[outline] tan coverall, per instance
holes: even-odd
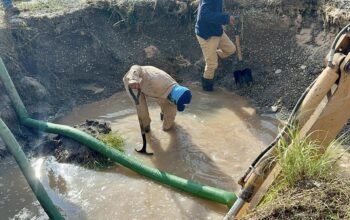
[[[222,59],[223,59],[231,55],[236,52],[236,47],[226,34],[227,33],[223,32],[222,36],[219,37],[213,36],[206,40],[202,38],[197,35],[197,38],[203,53],[206,64],[204,72],[203,77],[207,79],[213,79],[215,74],[215,70],[217,69],[218,65],[218,56]]]
[[[177,83],[171,76],[162,70],[152,66],[145,66],[133,65],[130,69],[125,75],[123,79],[124,84],[127,92],[136,107],[141,129],[144,129],[150,126],[151,121],[146,100],[146,96],[156,98],[157,103],[161,106],[161,111],[164,115],[163,120],[163,130],[169,130],[173,126],[175,118],[177,112],[177,108],[175,104],[171,103],[167,98],[172,89]],[[139,99],[139,103],[137,106],[129,90],[129,83],[139,83],[141,93]],[[133,89],[134,94],[136,95],[138,91]]]

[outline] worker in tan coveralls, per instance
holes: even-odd
[[[190,103],[192,96],[191,92],[188,88],[181,86],[168,74],[162,70],[152,66],[145,66],[133,65],[125,75],[123,80],[126,90],[136,107],[143,139],[144,142],[143,147],[139,152],[146,153],[146,148],[145,133],[150,132],[150,125],[151,121],[146,100],[146,96],[155,98],[161,109],[161,120],[163,120],[163,125],[162,127],[164,131],[170,130],[173,127],[175,118],[177,111],[183,112],[186,105]]]

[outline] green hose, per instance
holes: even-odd
[[[13,155],[19,166],[22,172],[38,200],[50,218],[54,220],[62,220],[64,219],[59,212],[46,192],[39,180],[35,177],[34,172],[25,155],[20,146],[11,132],[0,117],[0,136],[4,142],[9,152]]]
[[[22,124],[33,129],[50,133],[60,134],[66,136],[75,140],[98,152],[116,162],[142,175],[150,178],[154,180],[200,197],[226,205],[230,207],[234,203],[237,198],[233,192],[228,192],[221,189],[203,185],[159,170],[151,167],[146,166],[134,159],[110,147],[93,137],[79,130],[69,126],[61,125],[35,120],[28,117],[28,114],[17,92],[1,58],[0,59],[0,78],[4,85],[6,90],[12,101]]]

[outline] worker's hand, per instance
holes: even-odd
[[[133,83],[130,83],[128,86],[132,89],[140,89],[140,83],[135,83],[137,82]]]

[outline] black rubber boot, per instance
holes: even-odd
[[[14,16],[16,16],[20,14],[20,11],[17,7],[11,6],[7,8],[6,8],[5,12],[5,16],[6,18],[10,18]]]
[[[205,91],[213,91],[214,81],[213,79],[207,79],[203,77],[202,78],[202,89]]]

